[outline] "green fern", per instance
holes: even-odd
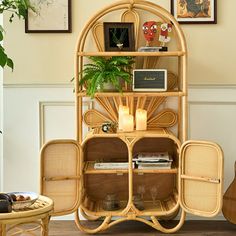
[[[122,88],[119,80],[123,80],[128,83],[131,83],[131,78],[132,74],[129,72],[134,61],[133,57],[123,56],[116,56],[108,58],[92,56],[93,57],[89,57],[92,63],[85,64],[82,73],[82,78],[78,84],[83,85],[87,88],[87,94],[93,98],[95,93],[103,89],[105,83],[110,83],[120,92],[122,92]]]

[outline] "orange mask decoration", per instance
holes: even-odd
[[[157,23],[154,21],[147,21],[149,22],[145,22],[143,25],[143,31],[145,39],[149,42],[153,41],[157,32]]]

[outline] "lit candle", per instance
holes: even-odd
[[[118,119],[119,130],[122,130],[123,128],[123,122],[124,118],[123,117],[124,115],[128,115],[129,113],[129,107],[121,105],[119,105],[119,121]]]
[[[128,114],[124,115],[123,116],[123,122],[122,127],[124,132],[132,132],[134,129],[134,117],[131,115],[126,115]]]
[[[136,130],[147,130],[147,111],[142,109],[137,109],[136,112]]]

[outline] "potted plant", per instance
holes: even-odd
[[[0,14],[2,14],[5,12],[10,12],[11,14],[9,20],[11,22],[12,22],[15,15],[19,17],[20,18],[25,18],[27,13],[28,8],[29,9],[33,9],[31,10],[35,11],[33,7],[31,5],[29,0],[3,0],[1,1],[0,2]],[[13,61],[8,57],[2,44],[0,46],[0,65],[3,69],[6,66],[10,67],[13,71],[14,66]],[[0,42],[1,44],[4,38],[4,30],[1,24],[0,27]]]
[[[108,58],[96,56],[88,57],[94,63],[85,64],[82,73],[82,78],[78,84],[83,85],[87,88],[87,94],[93,98],[95,93],[99,91],[106,91],[107,84],[111,84],[115,89],[122,93],[122,88],[121,84],[122,80],[128,83],[131,83],[131,78],[132,74],[129,72],[134,61],[133,57],[123,56],[116,56]]]

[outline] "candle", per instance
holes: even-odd
[[[119,130],[122,130],[123,128],[123,122],[124,118],[123,117],[124,115],[128,115],[129,113],[129,107],[121,105],[119,107],[119,121],[118,119]]]
[[[147,130],[147,111],[142,109],[137,109],[136,112],[136,130]]]
[[[134,117],[132,115],[128,115],[127,114],[123,115],[123,120],[124,118],[122,126],[124,132],[132,132],[134,129]]]

